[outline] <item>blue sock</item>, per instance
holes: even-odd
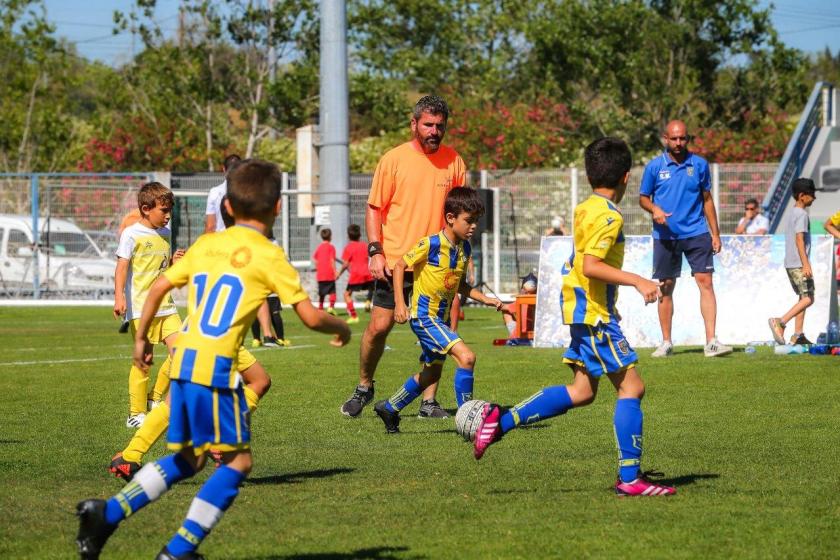
[[[386,403],[386,408],[392,412],[398,412],[418,397],[422,392],[419,384],[414,378],[414,374],[407,379],[402,388],[391,397]]]
[[[163,458],[144,466],[120,492],[106,502],[105,519],[110,524],[116,524],[164,494],[174,484],[196,474],[190,464],[178,454],[174,454]]]
[[[539,392],[520,403],[501,416],[500,425],[502,432],[506,433],[521,424],[529,424],[537,422],[563,414],[574,405],[573,404],[565,385],[544,388]]]
[[[221,519],[224,513],[231,505],[239,492],[239,488],[245,478],[245,474],[227,466],[223,465],[206,481],[197,494],[192,503],[186,518],[181,527],[166,546],[172,555],[177,556],[190,552],[195,551],[201,542],[211,530]]]
[[[473,371],[465,368],[456,368],[454,375],[454,387],[457,405],[459,407],[468,401],[472,399],[474,380]]]
[[[614,427],[617,445],[619,452],[619,476],[623,482],[631,482],[637,478],[640,468],[640,460],[642,452],[643,415],[640,405],[640,399],[632,398],[617,399],[614,415]]]

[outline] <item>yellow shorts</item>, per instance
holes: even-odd
[[[181,320],[177,312],[169,315],[160,317],[155,317],[151,323],[148,332],[148,338],[151,344],[156,344],[163,343],[165,339],[171,335],[179,332],[182,326]],[[135,319],[131,321],[130,328],[132,337],[136,335],[139,319]]]
[[[237,360],[237,364],[236,368],[238,372],[242,372],[250,367],[256,363],[257,361],[253,354],[251,353],[243,347],[240,347],[238,353],[236,360]]]

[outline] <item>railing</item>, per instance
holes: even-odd
[[[793,182],[799,176],[810,153],[820,128],[828,125],[831,120],[833,112],[833,85],[825,82],[817,82],[809,98],[801,118],[787,147],[763,203],[765,214],[770,222],[770,233],[775,232],[780,222],[790,195]]]

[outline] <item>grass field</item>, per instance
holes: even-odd
[[[647,383],[644,468],[662,470],[679,495],[663,499],[617,499],[611,490],[617,462],[612,431],[613,389],[605,382],[594,405],[508,435],[476,463],[470,449],[454,432],[452,420],[418,420],[414,403],[404,414],[401,434],[389,437],[370,407],[356,420],[344,418],[337,410],[357,382],[359,325],[354,326],[354,341],[345,349],[330,348],[324,336],[306,331],[289,311],[284,313],[294,348],[256,352],[275,382],[254,417],[255,469],[235,504],[201,548],[209,558],[263,559],[400,559],[618,557],[669,558],[837,558],[840,525],[840,358],[817,356],[773,356],[769,349],[706,360],[698,349],[680,349],[672,359],[657,361],[641,350],[641,372]],[[75,504],[84,497],[109,497],[122,487],[105,469],[112,454],[125,446],[132,432],[126,428],[129,336],[118,334],[108,308],[0,308],[0,558],[74,558]],[[512,405],[545,386],[569,381],[560,351],[490,346],[492,339],[505,334],[498,317],[491,311],[470,309],[460,332],[478,355],[476,396]],[[203,472],[125,522],[108,543],[103,558],[153,558],[178,527],[197,488],[208,475]],[[414,336],[401,326],[393,334],[378,372],[377,399],[389,396],[415,367]],[[447,367],[440,399],[452,408],[451,364]],[[160,442],[149,457],[165,453]]]

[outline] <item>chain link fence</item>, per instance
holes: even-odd
[[[136,194],[140,185],[155,178],[171,185],[177,197],[171,224],[174,247],[188,248],[204,230],[207,192],[225,179],[221,173],[165,174],[142,173],[133,175],[83,174],[0,176],[0,256],[0,298],[34,298],[34,273],[37,267],[42,298],[110,299],[113,295],[113,273],[118,226],[123,216],[136,207]],[[498,197],[497,229],[500,239],[495,239],[492,227],[484,236],[483,243],[475,243],[477,275],[502,292],[517,292],[520,278],[538,267],[540,239],[551,227],[552,219],[561,218],[570,232],[574,205],[589,196],[590,188],[581,168],[473,172],[470,176],[471,186],[492,188]],[[316,193],[298,193],[295,175],[285,174],[282,214],[275,223],[274,236],[287,247],[288,256],[301,272],[306,286],[314,285],[314,274],[309,274],[311,255],[320,240],[311,209],[327,197]],[[743,213],[744,200],[755,197],[761,200],[769,186],[777,165],[747,163],[718,165],[718,211],[721,233],[732,233]],[[651,232],[650,216],[637,205],[642,166],[634,168],[622,205],[626,235],[645,235]],[[349,195],[350,221],[364,228],[367,196],[373,179],[371,174],[351,175]],[[39,252],[35,250],[32,228],[32,193],[37,191],[40,238]],[[498,287],[490,281],[498,277]],[[498,259],[493,252],[498,245]]]

